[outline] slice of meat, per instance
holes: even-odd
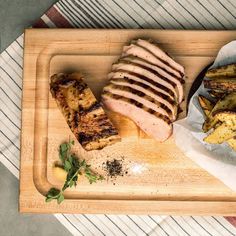
[[[119,61],[123,61],[123,60],[131,62],[138,63],[142,65],[149,66],[149,68],[156,69],[158,73],[167,78],[171,78],[172,77],[176,80],[178,80],[181,84],[185,84],[185,82],[184,77],[179,77],[175,75],[172,75],[167,72],[160,67],[156,65],[152,64],[145,60],[141,58],[135,56],[129,55],[130,56],[123,57],[118,60]]]
[[[117,85],[125,86],[136,89],[137,90],[144,93],[159,102],[165,105],[171,110],[172,116],[171,116],[173,120],[175,120],[177,115],[177,106],[175,102],[168,96],[159,92],[156,91],[156,90],[149,86],[125,77],[126,78],[114,78],[110,80],[110,83]]]
[[[142,75],[137,74],[137,73],[125,71],[123,70],[116,70],[118,71],[114,71],[108,74],[108,78],[111,79],[124,78],[128,78],[133,81],[136,82],[136,81],[143,84],[144,86],[148,86],[153,89],[154,89],[158,92],[163,94],[167,96],[174,102],[175,102],[174,93],[170,90],[164,86]]]
[[[165,105],[164,104],[159,102],[153,98],[140,91],[133,88],[126,86],[111,84],[110,84],[105,87],[104,86],[104,91],[113,94],[128,98],[128,99],[132,99],[157,112],[158,112],[163,115],[167,116],[172,120],[176,118],[174,117],[173,116],[171,110]]]
[[[120,138],[116,129],[110,121],[101,106],[97,101],[93,94],[79,73],[67,74],[59,73],[61,74],[56,74],[51,77],[50,90],[53,97],[56,101],[58,106],[63,114],[71,130],[79,142],[84,148],[86,150],[91,151],[89,150],[101,149],[108,145],[110,145],[120,140]]]
[[[143,60],[136,57],[132,57],[128,56],[130,57],[125,57],[119,60],[119,62],[123,62],[130,63],[133,65],[136,65],[148,70],[158,76],[167,81],[171,81],[174,85],[176,87],[179,99],[179,101],[177,102],[181,103],[183,99],[184,95],[184,92],[182,83],[184,83],[184,80],[177,77],[173,76],[170,75],[160,68],[149,63]]]
[[[172,132],[172,126],[171,122],[168,117],[161,114],[149,108],[148,108],[134,100],[126,98],[121,96],[108,93],[104,92],[102,96],[102,101],[105,106],[112,111],[117,112],[131,119],[146,133],[158,141],[162,142],[166,140],[170,136]]]
[[[182,76],[184,76],[185,72],[184,73],[184,68],[183,66],[179,64],[175,61],[167,54],[155,44],[153,43],[149,40],[138,39],[137,41],[136,39],[136,44],[146,49],[153,54],[158,58],[164,63],[175,70],[179,71]]]
[[[140,77],[143,76],[149,79],[150,80],[152,80],[161,85],[165,87],[171,91],[174,95],[176,101],[179,101],[179,98],[177,92],[175,88],[175,84],[174,83],[170,81],[166,81],[163,77],[157,75],[151,72],[145,68],[140,67],[142,66],[133,65],[129,63],[115,63],[117,64],[113,64],[112,69],[113,71],[122,70],[130,72],[133,72],[139,75]]]
[[[181,73],[178,71],[170,67],[166,64],[164,63],[154,55],[146,49],[140,46],[135,44],[132,44],[128,46],[124,46],[123,50],[122,57],[125,57],[131,55],[138,57],[144,60],[145,60],[151,64],[155,65],[161,68],[165,71],[171,75],[181,78],[183,77]]]

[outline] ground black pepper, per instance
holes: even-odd
[[[116,178],[118,176],[125,176],[123,175],[128,174],[128,172],[125,168],[125,171],[123,165],[124,157],[123,157],[120,159],[107,160],[107,161],[103,163],[103,168],[106,173],[108,178],[110,177],[111,178]]]
[[[114,159],[113,161],[106,161],[106,168],[109,176],[112,177],[119,175],[123,176],[121,175],[123,175],[122,170],[122,162],[119,160]]]

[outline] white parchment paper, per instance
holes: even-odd
[[[208,134],[202,133],[202,125],[204,121],[204,115],[199,105],[197,97],[200,94],[209,97],[208,93],[202,84],[193,96],[190,101],[188,114],[186,118],[178,121],[174,123],[174,133],[175,141],[178,147],[184,152],[186,156],[190,158],[207,171],[233,190],[236,191],[236,154],[226,143],[218,145],[206,144],[202,139]],[[232,41],[220,49],[212,68],[232,63],[236,63],[236,41]]]

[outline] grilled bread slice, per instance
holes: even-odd
[[[51,77],[50,88],[51,93],[53,97],[56,101],[58,106],[63,114],[71,130],[77,139],[84,149],[88,151],[92,150],[101,149],[116,142],[120,140],[120,137],[116,129],[110,121],[101,106],[97,101],[92,92],[84,81],[80,73],[65,74],[61,73],[60,74],[56,74]]]

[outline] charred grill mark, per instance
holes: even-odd
[[[110,122],[107,121],[109,120],[105,120],[98,122],[98,124],[100,128],[103,127],[112,127],[110,123]]]
[[[168,124],[171,124],[171,120],[169,119],[170,118],[157,112],[152,109],[149,108],[132,99],[129,99],[125,97],[119,95],[113,94],[107,91],[105,91],[102,93],[106,96],[110,97],[111,99],[120,100],[135,106],[142,109],[147,112],[157,117],[157,118],[161,118],[163,120]]]
[[[121,91],[125,91],[130,93],[135,94],[154,104],[158,107],[163,108],[169,115],[172,114],[171,110],[166,105],[162,103],[157,101],[151,97],[140,91],[136,90],[136,89],[125,86],[116,85],[112,84],[111,86],[110,84],[111,89],[119,90]],[[112,91],[111,92],[112,94]]]
[[[94,103],[89,106],[90,107],[85,108],[81,105],[79,106],[79,110],[80,114],[86,114],[94,111],[102,107],[101,106],[96,100]]]
[[[150,109],[147,111],[151,114],[155,114],[155,111],[151,109]]]
[[[78,135],[77,140],[78,138],[79,144],[80,142],[83,146],[84,143],[87,143],[91,141],[92,135],[89,135],[84,132],[79,132]]]
[[[96,118],[96,123],[97,121],[99,125],[106,124],[111,126],[111,122],[108,120],[106,116],[103,116],[99,117],[97,120]]]
[[[58,90],[60,90],[61,87],[65,88],[73,87],[80,93],[82,93],[85,89],[89,88],[87,87],[89,86],[80,79],[71,78],[67,75],[65,74],[61,74],[59,78],[54,78],[54,76],[53,75],[51,81],[50,85],[51,89],[55,94]]]
[[[134,80],[130,78],[127,77],[127,76],[122,79],[123,78],[112,78],[111,81],[121,81],[121,82],[125,81],[129,83],[130,84],[133,84],[143,88],[153,93],[157,96],[159,96],[163,98],[163,99],[168,101],[171,105],[176,105],[175,101],[165,94],[161,93],[149,86],[140,82]],[[132,83],[131,82],[132,80]]]
[[[132,99],[130,99],[130,102],[136,106],[140,108],[143,108],[143,104],[140,103]]]
[[[79,119],[79,114],[76,110],[73,115],[73,118],[74,126],[78,127]]]
[[[74,87],[76,88],[79,93],[83,93],[84,90],[88,88],[88,85],[81,81],[76,80],[76,81],[73,86]]]
[[[75,79],[71,78],[66,74],[56,74],[52,76],[51,77],[51,84],[53,84],[53,86],[61,85],[63,86],[67,85],[71,85],[72,83],[72,82],[76,81]]]
[[[175,98],[175,95],[173,91],[172,91],[168,88],[155,81],[154,81],[151,79],[150,79],[147,77],[134,72],[127,71],[122,69],[119,69],[114,72],[122,72],[127,73],[134,76],[139,78],[143,80],[148,82],[156,87],[161,89],[168,93],[173,97]]]
[[[98,125],[99,129],[103,129],[103,127],[107,126],[108,128],[108,126],[112,128],[113,127],[111,123],[108,118],[104,115],[101,115],[97,117],[96,119],[97,127]]]
[[[98,136],[102,138],[108,137],[113,135],[117,135],[119,133],[113,128],[106,128],[102,130],[101,133],[100,132]]]
[[[140,85],[141,84],[143,88],[148,89],[150,87],[146,84],[143,84],[139,82],[137,82],[137,85]],[[151,88],[151,89],[155,90],[152,88]],[[156,89],[155,91],[157,92]],[[135,85],[135,82],[134,83]],[[167,95],[167,97],[168,97],[168,96]]]
[[[144,97],[145,95],[143,92],[136,90],[137,91],[136,94],[141,97]]]
[[[98,141],[98,143],[100,139],[104,139],[110,137],[114,135],[118,135],[118,132],[113,128],[105,128],[97,133],[93,133],[79,132],[78,135],[78,139],[81,144],[87,144],[94,141]]]
[[[72,85],[72,81],[73,83],[77,80],[66,78],[68,77],[66,77],[62,78],[62,79],[57,81],[56,84],[60,86],[61,84],[61,86]]]
[[[132,84],[136,83],[134,82],[136,81],[130,80],[129,79],[127,76],[124,76],[124,80],[125,79],[129,80],[129,83]],[[144,85],[148,87],[148,85],[145,85],[144,83]]]

